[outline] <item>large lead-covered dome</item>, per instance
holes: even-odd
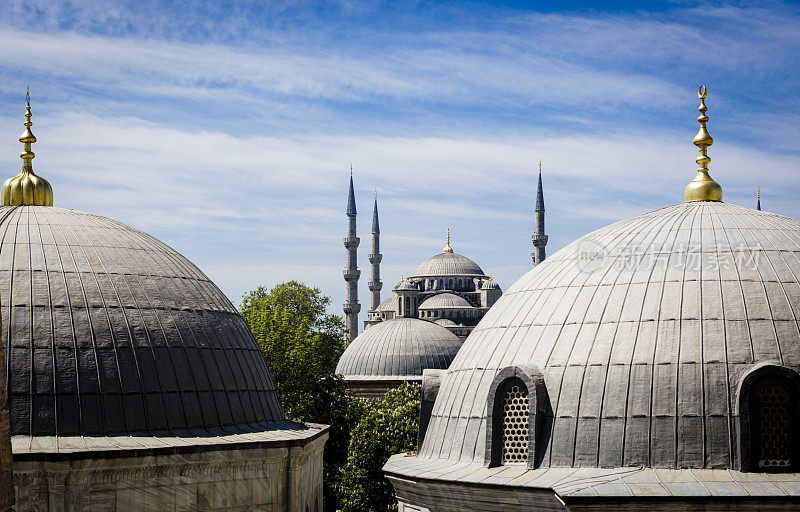
[[[12,434],[53,435],[162,435],[216,433],[264,430],[270,421],[284,419],[266,364],[247,326],[228,299],[196,266],[165,244],[144,233],[107,218],[79,211],[42,206],[0,207],[0,304],[2,308],[2,339],[5,347]]]
[[[721,202],[702,201],[680,204],[616,223],[591,233],[554,254],[511,286],[470,335],[443,379],[419,457],[481,462],[487,461],[487,404],[490,387],[503,371],[541,373],[546,399],[541,392],[535,397],[544,417],[534,440],[543,466],[702,468],[737,468],[742,439],[738,430],[741,394],[746,392],[745,377],[767,364],[800,371],[800,221]]]
[[[406,380],[420,380],[424,369],[446,369],[451,362],[461,346],[461,340],[447,329],[434,323],[414,318],[401,317],[383,321],[367,329],[354,339],[344,352],[337,364],[336,373],[342,375],[347,380],[379,380],[383,379]]]
[[[411,277],[455,276],[485,276],[483,270],[472,260],[462,255],[451,252],[445,252],[429,258],[422,263],[415,271]]]

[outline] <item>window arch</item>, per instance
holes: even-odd
[[[541,371],[535,365],[506,367],[498,372],[490,387],[487,399],[487,430],[485,464],[490,467],[508,464],[524,464],[531,469],[538,467],[543,457],[552,423],[552,414]]]
[[[800,377],[793,369],[765,363],[753,369],[742,380],[739,391],[739,404],[740,463],[742,471],[765,472],[781,472],[796,471],[800,464],[800,436],[796,433],[800,427],[800,409],[797,402],[800,397]]]

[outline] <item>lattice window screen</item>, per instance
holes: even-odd
[[[528,459],[529,415],[529,401],[527,391],[521,386],[515,384],[507,387],[503,397],[503,425],[502,448],[502,464],[526,463]]]
[[[785,389],[777,383],[767,382],[760,386],[758,394],[758,401],[759,463],[759,469],[774,469],[788,467],[792,464],[791,458],[790,405],[789,397]]]

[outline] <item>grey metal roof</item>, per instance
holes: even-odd
[[[459,325],[454,322],[454,321],[448,318],[441,318],[434,320],[434,324],[440,325],[444,327],[455,327]]]
[[[800,370],[800,221],[725,203],[699,202],[680,204],[613,224],[575,241],[523,276],[502,296],[468,337],[442,382],[419,457],[484,462],[487,389],[500,368],[535,364],[541,368],[555,419],[543,464],[547,466],[736,468],[736,400],[739,380],[758,363],[772,362]]]
[[[540,170],[538,175],[537,196],[536,202],[535,211],[545,211],[543,192],[542,185],[542,175]]]
[[[660,497],[664,499],[687,497],[775,497],[800,496],[800,474],[743,473],[738,471],[722,469],[659,469],[635,467],[611,468],[541,468],[529,471],[525,465],[513,465],[488,468],[479,463],[439,459],[431,460],[421,465],[418,458],[399,454],[390,458],[382,470],[390,475],[399,475],[404,478],[434,480],[528,488],[551,489],[566,501],[570,498],[593,498]]]
[[[441,253],[427,259],[417,268],[412,277],[436,277],[459,276],[485,276],[483,270],[472,260],[462,255],[455,253]]]
[[[428,298],[421,303],[418,309],[423,310],[453,309],[468,308],[474,308],[467,300],[460,296],[450,293],[441,293]]]
[[[232,432],[264,429],[267,422],[284,419],[266,364],[247,326],[228,299],[197,267],[165,244],[124,224],[93,214],[53,207],[0,207],[0,303],[2,307],[2,337],[7,357],[7,372],[12,434],[31,434],[35,436],[96,435],[167,435],[188,432]]]
[[[345,380],[392,376],[396,377],[421,376],[424,369],[446,369],[461,346],[460,340],[448,330],[434,323],[414,318],[394,318],[374,325],[366,329],[350,343],[337,364],[336,373],[344,375]]]
[[[396,284],[393,289],[394,290],[416,290],[416,288],[409,280],[405,279]]]
[[[354,190],[353,177],[351,173],[349,184],[348,202],[347,203],[346,214],[354,216],[357,214],[355,197]]]
[[[372,228],[371,232],[374,234],[380,234],[379,220],[378,211],[377,199],[377,195],[376,195],[374,203],[373,217],[372,222]]]

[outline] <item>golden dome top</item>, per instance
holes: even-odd
[[[10,178],[4,183],[0,192],[2,206],[17,206],[22,205],[53,206],[53,193],[52,188],[48,181],[34,173],[32,166],[32,159],[36,156],[31,150],[31,144],[36,142],[36,138],[31,130],[32,119],[29,90],[26,95],[26,115],[25,129],[19,139],[24,145],[24,150],[19,154],[23,161],[21,172],[17,176]]]
[[[700,201],[722,201],[722,189],[720,185],[712,179],[709,175],[708,165],[711,159],[707,154],[708,147],[713,144],[713,139],[708,132],[706,124],[710,120],[706,115],[707,108],[705,104],[705,100],[707,93],[707,89],[705,85],[701,85],[698,91],[698,96],[700,99],[700,105],[698,109],[700,113],[698,120],[701,126],[696,136],[694,137],[693,142],[699,149],[699,156],[695,159],[699,166],[697,175],[685,188],[685,202]]]
[[[450,232],[448,227],[447,234],[447,240],[446,245],[443,250],[442,252],[445,253],[452,253],[454,252],[450,245]]]

